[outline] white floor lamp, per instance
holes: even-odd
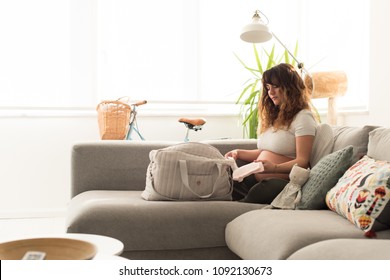
[[[336,101],[336,97],[345,95],[347,88],[347,77],[344,71],[324,72],[318,72],[310,74],[308,70],[305,68],[303,63],[298,60],[273,32],[270,31],[268,27],[263,21],[260,14],[266,18],[268,24],[268,18],[260,11],[257,9],[252,17],[252,23],[245,25],[242,30],[240,37],[243,41],[251,43],[262,43],[268,41],[273,38],[275,38],[296,62],[298,67],[304,75],[305,82],[311,94],[312,98],[328,98],[328,103],[327,122],[332,125],[337,125]]]

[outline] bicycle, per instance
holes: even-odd
[[[131,136],[134,130],[137,134],[138,134],[139,138],[144,141],[145,139],[141,134],[138,128],[138,125],[136,117],[137,115],[137,107],[145,104],[148,102],[145,100],[139,102],[130,104],[131,110],[130,118],[129,123],[129,129],[125,139],[128,140],[133,140]],[[184,123],[185,127],[187,128],[185,136],[183,141],[185,142],[189,142],[189,134],[190,130],[192,130],[196,131],[201,130],[206,121],[204,118],[188,118],[184,117],[177,120],[181,123]]]
[[[128,140],[132,140],[131,136],[134,130],[137,133],[141,140],[145,140],[145,139],[141,134],[139,131],[138,126],[137,120],[136,119],[137,111],[137,107],[143,105],[147,103],[147,101],[145,100],[130,104],[131,110],[129,122],[129,129],[128,131],[125,139]]]

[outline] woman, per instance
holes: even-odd
[[[246,202],[270,204],[288,182],[288,177],[292,167],[296,164],[301,167],[305,168],[309,167],[309,162],[315,134],[316,133],[317,123],[310,109],[309,96],[302,78],[292,65],[283,63],[264,72],[262,77],[263,93],[259,102],[259,121],[258,150],[234,150],[227,153],[224,157],[230,157],[248,162],[262,162],[264,166],[264,171],[245,178],[243,182],[239,183],[235,182],[232,199]]]

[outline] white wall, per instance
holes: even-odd
[[[390,1],[380,0],[371,1],[371,9],[370,14],[371,18],[370,39],[370,83],[369,87],[370,91],[369,106],[369,119],[371,123],[375,123],[381,125],[390,127],[390,112],[389,108],[390,100],[390,72],[389,68],[390,64],[390,21],[389,17],[390,7]]]
[[[48,215],[55,215],[63,211],[69,196],[70,150],[72,143],[81,140],[91,140],[96,138],[95,123],[95,118],[32,117],[8,117],[0,119],[0,130],[1,140],[0,153],[1,157],[0,166],[0,217],[22,217]]]
[[[92,108],[85,116],[42,117],[19,115],[7,116],[3,113],[0,117],[0,134],[1,138],[0,153],[0,218],[9,217],[20,217],[64,215],[70,194],[70,151],[73,143],[98,139],[98,131],[96,117]],[[339,114],[339,124],[352,125],[376,124],[390,127],[390,115],[389,111],[390,97],[389,71],[390,59],[390,20],[387,16],[390,12],[390,2],[382,0],[374,0],[371,7],[370,78],[370,85],[369,112],[343,113]],[[139,123],[143,135],[149,140],[179,140],[183,139],[185,132],[184,126],[177,122],[178,116],[145,116],[139,115]],[[203,130],[190,135],[192,140],[223,138],[241,138],[242,130],[235,115],[221,115],[207,114],[203,115],[208,121]],[[357,58],[356,67],[359,67]]]

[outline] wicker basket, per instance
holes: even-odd
[[[129,124],[131,112],[131,107],[126,103],[119,100],[113,101],[103,101],[97,105],[98,121],[100,136],[102,140],[121,140],[125,139],[129,128]]]

